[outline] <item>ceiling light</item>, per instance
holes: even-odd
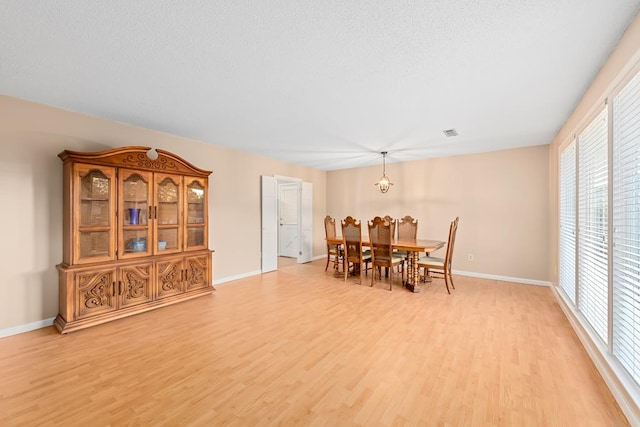
[[[391,185],[393,185],[390,180],[386,175],[386,165],[385,160],[387,152],[385,151],[380,153],[383,155],[383,174],[378,183],[374,184],[377,185],[381,193],[386,193],[389,189]]]

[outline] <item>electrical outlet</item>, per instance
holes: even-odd
[[[474,261],[474,255],[472,254],[468,254],[468,261]]]

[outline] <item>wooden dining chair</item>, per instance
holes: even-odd
[[[387,215],[383,217],[384,220],[390,223],[391,227],[390,232],[391,230],[391,237],[393,241],[396,237],[396,222],[397,222],[394,218],[389,215]],[[385,277],[388,277],[388,269],[385,269]],[[394,253],[398,253],[398,251],[394,249]],[[397,270],[400,271],[400,270],[401,269]]]
[[[390,215],[386,215],[383,219],[391,224],[391,236],[392,240],[396,238],[396,220],[392,217]]]
[[[336,266],[342,264],[343,248],[341,244],[329,244],[327,241],[327,259],[325,269],[326,272],[332,257],[334,262]],[[335,219],[327,215],[324,220],[325,230],[325,234],[327,239],[334,238],[336,237],[336,230]]]
[[[411,216],[407,215],[397,220],[398,240],[411,240],[413,241],[417,239],[417,233],[418,221]],[[397,250],[394,254],[404,257],[408,265],[408,251],[402,250]],[[404,276],[403,281],[404,283]]]
[[[402,218],[397,220],[398,238],[400,240],[417,240],[417,233],[418,221],[411,216],[407,215]]]
[[[392,290],[394,267],[397,266],[401,268],[400,272],[403,277],[403,266],[404,258],[395,254],[392,250],[392,227],[391,223],[379,217],[375,217],[371,222],[368,222],[369,237],[371,244],[371,259],[373,271],[372,270],[371,286],[374,285],[376,273],[382,279],[381,267],[384,267],[390,271],[389,278],[389,290]]]
[[[451,284],[451,288],[455,289],[454,283],[452,278],[451,269],[452,261],[456,235],[458,226],[459,217],[456,218],[450,225],[447,247],[444,259],[430,256],[425,256],[418,259],[418,268],[423,268],[425,271],[425,276],[431,272],[441,273],[443,275],[447,291],[450,295],[449,283]]]
[[[397,220],[398,240],[411,240],[413,241],[417,239],[417,231],[418,221],[411,216],[407,214],[405,217]],[[407,251],[397,251],[405,256],[407,255]]]
[[[360,283],[362,283],[362,270],[367,271],[372,256],[367,252],[363,250],[362,239],[362,231],[361,222],[348,215],[341,223],[344,253],[343,261],[344,281],[346,281],[350,270],[349,264],[351,263],[353,273],[360,276]]]

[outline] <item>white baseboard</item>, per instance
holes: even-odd
[[[249,277],[262,274],[262,270],[255,270],[253,271],[244,273],[236,275],[226,277],[214,280],[213,285],[215,286],[229,282]]]
[[[560,294],[556,286],[551,286],[552,292],[556,300],[560,306],[569,322],[612,394],[631,426],[640,426],[640,406],[635,402],[640,402],[640,392],[636,392],[637,386],[624,370],[607,352],[602,346],[597,344],[591,337],[588,331],[583,327],[581,322],[574,311]]]
[[[481,273],[471,272],[456,270],[452,270],[452,274],[456,275],[473,277],[496,280],[501,281],[517,283],[540,286],[551,286],[551,283],[547,281],[529,279],[513,277],[496,275]]]
[[[49,318],[13,327],[0,330],[0,338],[8,337],[9,336],[27,332],[41,328],[45,327],[52,326],[55,318]]]

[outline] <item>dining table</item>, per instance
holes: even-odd
[[[415,293],[420,292],[419,281],[419,271],[418,264],[419,254],[422,252],[430,253],[442,248],[446,243],[446,241],[422,239],[400,239],[394,238],[392,241],[392,249],[407,251],[407,280],[404,285],[411,291]],[[326,238],[327,244],[339,245],[344,243],[341,236],[337,236],[332,238]],[[368,247],[372,246],[368,238],[363,235],[362,245]],[[339,262],[336,256],[334,269],[338,269]],[[431,277],[425,276],[425,281],[430,281]]]

